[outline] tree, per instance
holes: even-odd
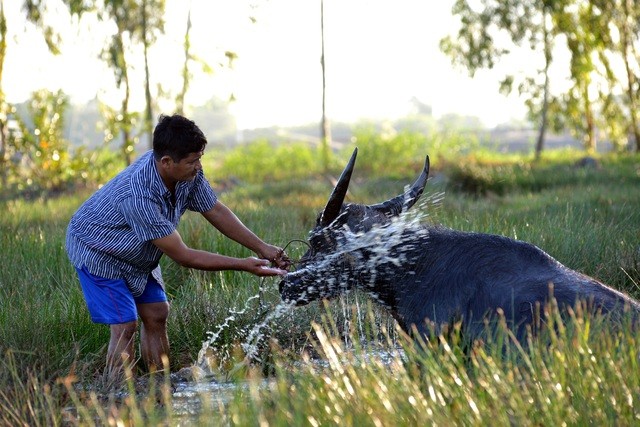
[[[586,151],[591,152],[596,151],[596,114],[594,110],[594,101],[591,97],[590,92],[596,70],[595,55],[603,49],[604,33],[599,20],[594,17],[593,3],[587,2],[559,2],[559,6],[556,6],[556,22],[557,30],[567,38],[567,46],[570,52],[570,74],[574,84],[564,96],[564,109],[571,124],[578,134],[582,134]]]
[[[102,58],[112,67],[117,86],[123,93],[119,111],[106,108],[107,140],[118,134],[122,134],[122,142],[121,151],[127,165],[131,163],[135,144],[139,138],[132,133],[139,114],[130,111],[129,106],[131,91],[131,86],[129,74],[129,67],[127,56],[131,52],[126,48],[130,45],[131,35],[135,28],[138,20],[130,18],[139,13],[133,0],[107,0],[105,4],[104,14],[114,21],[117,27],[117,32],[112,36],[111,40],[103,52]]]
[[[191,9],[189,9],[187,16],[187,21],[183,45],[185,61],[184,61],[181,75],[183,83],[181,89],[176,98],[176,113],[183,115],[184,113],[185,98],[188,91],[191,78],[191,75],[189,71],[189,63],[192,58],[191,55],[191,42],[190,35],[192,26],[191,15]]]
[[[459,16],[462,24],[456,36],[447,36],[440,41],[441,50],[450,56],[452,63],[466,68],[471,77],[480,69],[492,69],[502,57],[508,55],[518,48],[527,47],[534,53],[541,49],[543,53],[543,68],[536,71],[533,76],[525,76],[518,86],[519,93],[528,97],[526,103],[530,118],[539,120],[539,131],[536,147],[536,157],[539,157],[544,145],[544,140],[547,128],[549,101],[549,71],[552,60],[554,33],[550,24],[553,1],[547,0],[524,1],[514,0],[487,0],[482,2],[484,7],[481,11],[475,10],[467,0],[456,0],[451,13]],[[515,80],[515,76],[505,75],[500,84],[500,91],[507,94],[512,91]]]
[[[148,145],[150,149],[152,148],[153,114],[153,105],[150,87],[150,73],[148,61],[148,54],[150,46],[156,41],[158,33],[163,31],[164,25],[164,20],[163,16],[165,7],[165,0],[142,0],[141,9],[142,9],[141,18],[141,24],[139,28],[139,37],[143,45],[145,77],[145,99],[146,103],[144,123],[144,128],[148,135]]]
[[[191,36],[192,24],[190,8],[188,12],[183,42],[184,60],[181,73],[182,85],[176,97],[176,112],[180,114],[184,114],[185,107],[186,103],[185,99],[190,87],[193,76],[191,69],[192,62],[198,65],[203,73],[211,76],[214,72],[214,68],[203,58],[195,54],[192,49]],[[217,65],[221,68],[226,67],[233,70],[234,64],[238,57],[236,52],[227,50],[223,52],[227,63],[220,61]],[[232,93],[229,100],[232,103],[235,99],[235,95]],[[255,22],[255,19],[251,18],[252,22]]]
[[[41,29],[44,40],[50,52],[56,55],[60,53],[59,46],[61,42],[61,38],[54,28],[48,25],[45,20],[46,0],[24,0],[23,7],[28,21],[34,24],[36,27]]]
[[[326,74],[325,51],[324,22],[324,0],[321,0],[321,12],[320,16],[321,38],[321,56],[322,78],[322,106],[321,129],[321,151],[323,168],[326,173],[328,171],[330,158],[331,132],[331,129],[329,120],[326,114]]]
[[[2,79],[7,47],[7,22],[4,10],[4,0],[0,0],[0,184],[5,185],[8,169],[8,156],[11,151],[15,152],[17,148],[9,146],[17,140],[10,135],[9,120],[19,123],[20,119],[17,115],[13,106],[6,102],[2,84]],[[48,25],[46,21],[46,0],[23,0],[22,9],[25,13],[27,20],[37,28],[41,30],[44,40],[50,52],[54,54],[59,54],[60,37],[53,27]],[[81,14],[91,8],[82,0],[64,0],[71,14]]]
[[[606,2],[613,10],[614,19],[612,21],[619,29],[620,34],[619,49],[622,55],[627,80],[626,85],[626,91],[631,124],[631,133],[635,141],[636,151],[640,153],[640,121],[638,109],[640,105],[640,80],[633,70],[636,70],[639,64],[640,57],[637,50],[637,44],[639,43],[640,25],[640,3],[629,0],[622,0],[611,3]]]
[[[69,142],[63,138],[65,116],[68,105],[68,97],[61,91],[51,92],[47,90],[39,90],[33,93],[29,108],[34,127],[33,132],[29,132],[25,129],[23,133],[27,139],[33,139],[24,153],[28,159],[29,177],[38,188],[50,190],[62,190],[72,177],[71,158],[69,151]]]
[[[108,137],[112,137],[119,133],[123,136],[121,150],[126,163],[130,165],[135,146],[139,140],[139,136],[134,134],[134,129],[137,125],[139,113],[130,111],[131,85],[131,62],[128,56],[133,55],[132,48],[138,43],[142,43],[145,68],[145,91],[146,105],[143,129],[150,134],[153,120],[148,61],[148,48],[164,25],[162,16],[164,9],[164,0],[104,0],[104,7],[99,15],[104,20],[109,20],[115,23],[117,30],[103,52],[103,58],[113,69],[117,87],[121,90],[123,94],[119,111],[113,111],[106,107]]]
[[[638,50],[640,31],[640,3],[629,0],[608,1],[600,0],[593,2],[598,11],[596,15],[603,30],[604,47],[600,53],[599,58],[602,65],[604,77],[610,90],[606,93],[601,93],[600,97],[602,101],[602,113],[605,119],[607,132],[614,145],[620,149],[628,145],[629,137],[635,142],[636,151],[640,152],[640,120],[638,109],[640,105],[640,82],[637,73],[640,66]],[[622,63],[622,71],[614,66],[617,60]]]
[[[481,68],[492,68],[499,59],[510,52],[510,47],[498,46],[497,41],[506,34],[509,42],[518,47],[522,41],[528,41],[531,48],[542,46],[546,65],[540,73],[545,79],[539,84],[535,76],[527,76],[518,86],[519,93],[529,95],[525,101],[531,120],[540,120],[540,137],[548,124],[558,131],[568,129],[577,137],[583,139],[586,151],[593,152],[597,147],[597,138],[602,135],[620,149],[628,145],[629,138],[635,141],[636,149],[640,152],[640,80],[638,76],[640,65],[638,50],[640,42],[640,3],[629,0],[608,1],[604,0],[541,0],[530,2],[519,0],[486,0],[482,2],[484,9],[480,11],[473,10],[467,1],[457,0],[452,12],[460,16],[462,25],[456,39],[449,37],[442,40],[441,48],[452,57],[452,61],[466,67],[470,74]],[[549,67],[555,42],[560,39],[565,40],[569,58],[567,69],[572,85],[563,93],[552,95],[549,90]],[[501,88],[509,91],[513,83],[512,78],[508,76],[501,82]],[[536,152],[537,157],[543,147],[539,136]]]
[[[8,133],[8,117],[9,107],[6,103],[2,85],[2,81],[4,61],[6,53],[7,43],[6,39],[7,35],[7,21],[4,12],[4,5],[3,0],[0,0],[0,184],[4,187],[6,184],[6,177],[7,169],[6,164],[7,160],[6,155],[7,151]]]

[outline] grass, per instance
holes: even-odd
[[[282,369],[272,387],[252,390],[249,394],[237,399],[229,410],[238,425],[248,425],[254,420],[266,420],[272,425],[488,425],[556,425],[563,422],[569,425],[631,425],[637,423],[640,413],[634,404],[640,385],[639,376],[627,374],[638,368],[638,335],[620,334],[614,336],[586,317],[576,315],[571,329],[547,330],[547,334],[553,335],[550,346],[533,343],[527,348],[512,345],[506,354],[495,345],[476,346],[468,356],[462,354],[453,342],[444,340],[425,343],[419,349],[409,341],[401,340],[405,347],[394,352],[391,358],[378,357],[365,347],[347,348],[327,324],[314,324],[315,347],[328,363],[320,366],[308,363],[300,370]],[[503,330],[494,336],[496,340],[509,340],[508,334]],[[548,314],[552,320],[555,313],[551,310]]]
[[[506,354],[499,345],[488,343],[465,356],[455,342],[435,341],[418,348],[403,340],[390,317],[357,292],[327,305],[314,304],[283,314],[266,333],[257,365],[230,374],[249,331],[279,302],[275,281],[232,272],[208,273],[186,270],[165,259],[162,264],[172,303],[170,330],[172,373],[194,362],[207,336],[229,317],[231,308],[240,312],[212,345],[221,378],[249,381],[230,403],[205,409],[193,422],[247,425],[262,421],[272,425],[317,425],[332,424],[361,425],[470,424],[635,424],[639,416],[635,400],[640,396],[638,373],[638,333],[612,332],[581,316],[552,338],[551,345],[510,346]],[[4,249],[0,283],[0,423],[37,425],[132,423],[176,425],[182,418],[170,411],[170,395],[164,395],[165,409],[158,408],[155,398],[133,392],[123,398],[102,395],[96,388],[108,338],[108,328],[90,323],[75,274],[64,253],[64,234],[69,218],[88,193],[46,199],[1,201],[0,246]],[[536,164],[526,157],[457,150],[457,157],[434,154],[427,195],[445,192],[443,201],[426,205],[430,221],[457,229],[501,234],[534,243],[566,265],[640,298],[640,196],[640,159],[637,155],[600,157],[601,169],[578,168],[573,164],[580,156],[572,152],[550,153]],[[310,164],[306,173],[262,184],[258,172],[253,181],[234,185],[220,196],[251,229],[268,241],[282,246],[294,239],[304,239],[330,192],[330,180]],[[415,178],[425,153],[415,153],[416,165],[377,176],[365,156],[356,168],[349,197],[353,201],[373,203],[396,195]],[[184,239],[192,246],[236,256],[249,256],[249,252],[216,233],[197,215],[188,214],[179,227]],[[295,257],[301,256],[305,246],[294,243],[287,250]],[[419,151],[420,144],[409,138],[405,145]],[[328,363],[317,363],[316,356]]]

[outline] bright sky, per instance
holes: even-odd
[[[453,0],[430,1],[420,0],[325,0],[325,42],[327,89],[327,114],[332,121],[353,121],[369,118],[397,118],[407,114],[412,96],[432,106],[436,116],[453,113],[478,116],[486,126],[491,126],[525,116],[522,102],[514,98],[506,98],[498,93],[498,79],[503,74],[483,72],[470,79],[463,71],[453,69],[449,61],[438,49],[439,40],[455,30],[455,22],[450,13]],[[225,99],[232,90],[237,100],[231,110],[236,116],[240,129],[277,125],[284,126],[317,122],[321,118],[320,1],[282,0],[254,0],[254,8],[239,0],[167,0],[167,18],[166,35],[151,51],[152,71],[165,90],[176,92],[181,83],[182,43],[186,25],[187,5],[191,2],[193,51],[217,69],[213,75],[204,75],[192,64],[196,77],[188,100],[194,104],[202,103],[215,95]],[[53,57],[47,53],[41,36],[32,29],[25,30],[19,1],[4,2],[9,25],[9,43],[2,85],[10,102],[27,100],[32,91],[44,87],[54,90],[61,88],[76,102],[85,102],[97,95],[104,100],[113,100],[114,76],[97,57],[109,27],[86,18],[77,26],[65,24],[59,28],[65,41],[62,57]],[[139,109],[143,94],[142,67],[138,66],[135,73],[134,97]],[[224,61],[224,50],[235,51],[239,57],[233,70],[220,69],[217,64]],[[529,66],[527,61],[521,61],[521,67]],[[251,23],[249,16],[256,17],[256,23]]]

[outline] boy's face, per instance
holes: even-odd
[[[200,152],[189,153],[189,155],[178,162],[176,162],[168,156],[166,156],[167,160],[165,164],[167,167],[167,172],[174,181],[190,181],[194,179],[198,172],[203,168],[200,160],[204,152]]]

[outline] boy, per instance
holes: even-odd
[[[168,356],[167,322],[169,307],[158,263],[163,253],[184,267],[210,271],[231,270],[245,271],[260,276],[285,275],[290,262],[282,249],[264,242],[250,230],[219,200],[204,176],[200,160],[207,143],[205,136],[194,122],[179,115],[160,117],[153,135],[153,148],[120,173],[89,198],[73,216],[67,230],[66,247],[70,260],[76,268],[92,322],[110,325],[110,340],[107,352],[107,374],[115,380],[122,378],[125,365],[130,366],[135,359],[134,341],[139,317],[141,321],[140,336],[142,357],[150,371],[163,369],[162,358]],[[258,257],[236,258],[190,248],[183,241],[176,228],[186,209],[201,213],[208,222],[226,236],[256,253]]]

